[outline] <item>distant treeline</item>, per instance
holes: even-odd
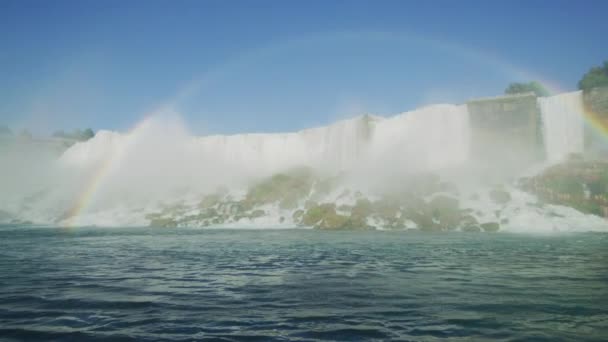
[[[593,88],[602,87],[608,87],[608,60],[603,62],[603,66],[595,66],[589,69],[589,70],[581,79],[578,83],[578,89],[580,90],[587,91]],[[533,92],[537,96],[547,96],[550,94],[543,85],[535,81],[524,83],[511,83],[505,90],[505,94],[510,95]]]
[[[32,138],[32,134],[26,129],[22,130],[17,136],[8,126],[4,125],[0,125],[0,137],[17,137],[29,139]]]
[[[81,130],[78,129],[71,132],[66,132],[62,130],[57,131],[53,133],[53,137],[60,138],[75,140],[81,141],[85,141],[90,139],[93,138],[95,134],[92,129],[88,128],[84,130]]]
[[[52,134],[52,137],[57,138],[73,140],[80,141],[85,141],[90,139],[96,135],[93,130],[89,128],[83,130],[77,129],[71,132],[66,132],[62,130],[57,131]],[[0,125],[0,136],[16,136],[13,132],[8,126],[4,125]],[[23,138],[32,138],[32,134],[27,130],[23,130],[22,132],[16,135]]]
[[[603,87],[608,86],[608,60],[603,62],[603,66],[596,66],[591,68],[583,77],[578,84],[578,88],[583,91],[598,87]]]

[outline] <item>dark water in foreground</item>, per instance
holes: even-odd
[[[583,234],[540,237],[504,234],[435,234],[383,232],[323,232],[303,230],[206,230],[9,228],[0,228],[0,340],[222,340],[226,341],[403,340],[545,340],[608,340],[608,234]]]

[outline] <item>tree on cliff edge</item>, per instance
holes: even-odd
[[[505,94],[510,95],[520,94],[527,93],[531,92],[540,97],[549,95],[549,93],[541,83],[534,81],[533,82],[523,83],[511,83],[505,90]]]
[[[603,62],[603,66],[599,66],[593,67],[585,74],[578,84],[578,88],[583,91],[591,89],[591,88],[608,86],[608,60]]]
[[[57,131],[53,133],[53,137],[81,141],[86,141],[94,137],[95,135],[94,131],[92,129],[88,128],[83,131],[78,129],[74,131],[71,133],[67,133],[62,130]]]

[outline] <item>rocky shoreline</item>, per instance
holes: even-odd
[[[495,209],[491,219],[469,206],[454,184],[443,181],[436,175],[428,173],[409,178],[408,182],[392,193],[383,195],[369,195],[343,186],[340,177],[321,178],[309,168],[299,168],[275,175],[252,185],[240,199],[224,188],[205,196],[196,204],[179,203],[165,206],[159,210],[145,215],[152,227],[204,227],[221,226],[256,220],[277,225],[300,227],[310,227],[323,230],[354,230],[385,229],[400,230],[415,229],[434,232],[449,231],[480,232],[495,232],[501,230],[501,226],[509,222],[509,218],[501,215],[501,208],[507,207],[512,197],[510,191],[501,185],[488,188],[484,194],[473,193],[467,200],[491,202]],[[536,196],[538,201],[527,205],[540,207],[548,204],[569,207],[586,214],[608,217],[608,163],[600,161],[586,161],[579,157],[573,157],[567,161],[548,168],[534,177],[520,179],[517,183],[518,189]]]

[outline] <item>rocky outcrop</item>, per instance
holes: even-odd
[[[192,226],[203,227],[256,221],[307,227],[324,230],[363,229],[417,229],[430,232],[459,230],[472,232],[495,231],[500,228],[491,222],[480,224],[473,209],[463,207],[457,196],[458,190],[453,184],[443,181],[434,174],[425,174],[409,177],[409,183],[405,183],[393,192],[388,192],[381,195],[367,196],[359,191],[342,186],[340,177],[321,178],[310,170],[302,168],[288,171],[265,179],[252,185],[241,199],[235,199],[226,190],[219,190],[215,193],[206,195],[193,205],[179,203],[164,206],[160,211],[146,215],[152,227],[185,227]],[[504,204],[510,200],[509,192],[501,189],[495,189],[489,195],[495,201]]]
[[[504,205],[508,203],[511,199],[511,196],[509,192],[501,188],[494,188],[489,192],[489,196],[491,200],[497,204]]]
[[[534,194],[543,202],[571,207],[581,212],[604,217],[608,217],[608,162],[598,161],[586,161],[580,156],[572,156],[569,160],[549,168],[537,176],[521,179],[519,184],[522,189]]]

